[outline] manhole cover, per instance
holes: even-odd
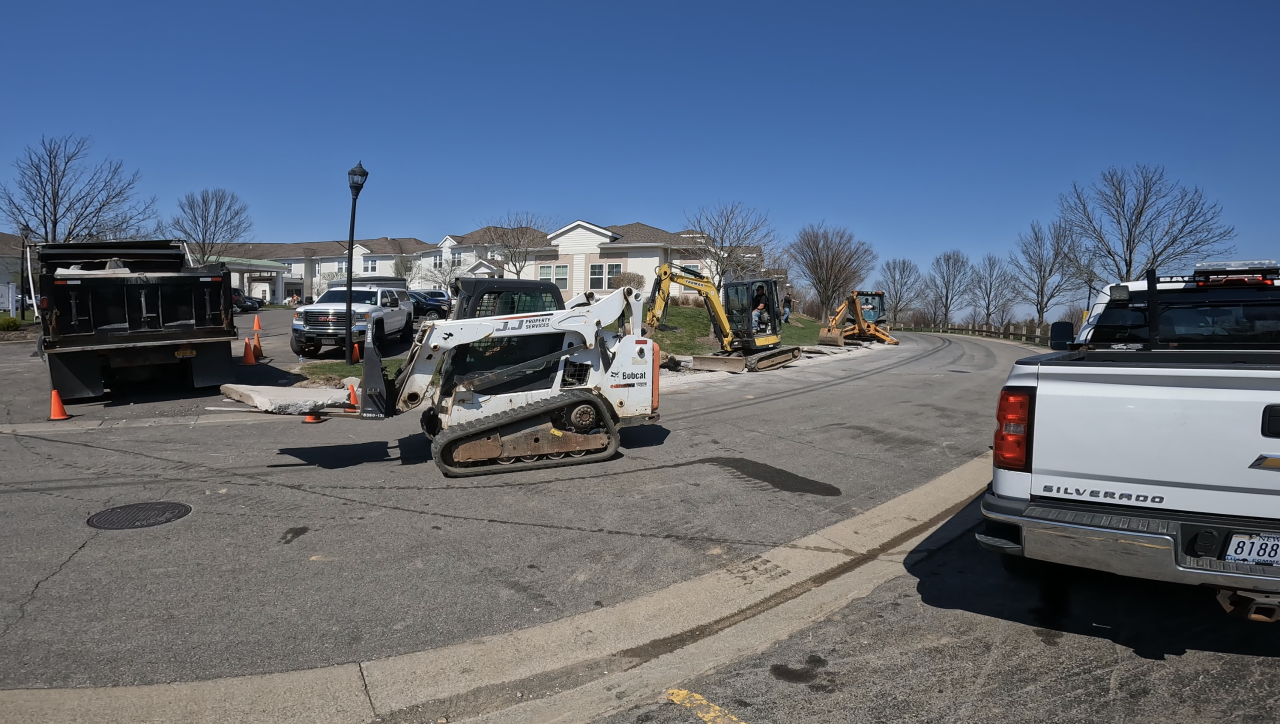
[[[87,520],[88,525],[95,528],[109,530],[123,530],[155,526],[171,522],[184,517],[192,511],[191,507],[185,504],[170,502],[148,502],[119,506],[96,513]]]

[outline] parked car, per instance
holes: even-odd
[[[449,312],[448,303],[438,298],[419,291],[409,291],[408,294],[413,302],[414,316],[420,319],[429,321],[448,318]]]
[[[363,340],[370,325],[373,325],[375,344],[384,350],[388,335],[396,334],[401,342],[410,342],[414,329],[413,301],[404,289],[356,282],[351,288],[353,323],[351,327],[354,339]],[[298,307],[294,312],[290,345],[294,354],[315,357],[324,345],[345,345],[347,288],[331,288],[319,297],[315,304]]]
[[[248,312],[253,312],[258,310],[261,306],[257,299],[244,295],[241,289],[237,288],[232,288],[232,303],[233,313]]]
[[[441,303],[451,312],[453,307],[453,297],[445,290],[434,289],[432,290],[421,290],[420,293]]]

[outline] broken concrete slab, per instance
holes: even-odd
[[[346,389],[253,386],[249,385],[228,384],[220,386],[221,393],[228,398],[251,405],[258,409],[269,413],[287,415],[300,415],[312,413],[328,407],[344,407],[348,402],[348,393]]]

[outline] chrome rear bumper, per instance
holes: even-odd
[[[1181,530],[1189,523],[1166,518],[1133,516],[1131,510],[1114,511],[1100,506],[1096,512],[1056,507],[1048,504],[1000,499],[989,493],[982,500],[982,512],[987,521],[1020,528],[1020,541],[991,530],[976,536],[985,548],[1008,554],[1146,579],[1241,590],[1280,592],[1280,567],[1260,566],[1225,561],[1214,557],[1187,556]],[[1242,523],[1240,529],[1257,529],[1257,523]]]

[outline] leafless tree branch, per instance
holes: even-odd
[[[489,222],[485,227],[488,235],[486,243],[496,250],[501,257],[502,266],[518,279],[526,267],[532,262],[537,249],[547,246],[547,236],[552,227],[551,219],[531,212],[509,212],[502,216]]]
[[[951,250],[936,256],[931,263],[929,273],[925,280],[925,310],[931,322],[942,324],[950,324],[954,314],[971,292],[973,280],[973,269],[968,257],[960,250]]]
[[[226,256],[229,245],[248,240],[254,224],[248,213],[248,208],[236,194],[225,189],[215,188],[186,194],[178,202],[178,213],[170,220],[170,228],[175,236],[187,242],[187,252],[193,264],[199,266]]]
[[[126,173],[121,161],[107,159],[95,165],[89,159],[91,138],[69,136],[42,138],[38,146],[28,146],[14,163],[18,175],[12,186],[0,184],[0,210],[15,229],[25,224],[33,230],[32,240],[41,243],[142,238],[154,235],[164,228],[159,225],[155,199],[135,200],[136,187],[141,178],[139,172]]]
[[[688,227],[698,235],[689,241],[693,252],[705,260],[712,280],[719,289],[726,279],[758,276],[764,267],[765,260],[774,253],[778,240],[767,214],[744,206],[739,202],[717,204],[713,207],[700,207],[696,213],[686,216]]]
[[[868,242],[857,240],[846,227],[829,227],[822,223],[804,225],[788,249],[793,265],[801,279],[808,283],[817,297],[824,318],[833,311],[838,301],[856,289],[876,267],[877,255]]]
[[[997,254],[987,253],[972,269],[969,297],[983,324],[997,324],[1010,316],[1017,299],[1013,278],[1006,260]]]
[[[1037,220],[1032,222],[1028,233],[1019,234],[1015,252],[1010,254],[1011,283],[1019,301],[1029,304],[1035,311],[1037,325],[1042,325],[1048,312],[1064,297],[1080,285],[1078,266],[1082,250],[1070,226],[1060,220],[1054,220],[1047,231]]]
[[[911,309],[915,308],[924,291],[923,279],[919,268],[913,261],[903,258],[895,258],[887,261],[882,265],[879,278],[873,288],[885,293],[886,308],[890,320],[899,324]]]
[[[1132,169],[1111,168],[1103,172],[1099,181],[1086,188],[1074,183],[1071,190],[1059,197],[1061,219],[1084,244],[1082,262],[1088,264],[1092,275],[1104,280],[1129,281],[1137,278],[1149,268],[1178,268],[1220,254],[1230,253],[1234,248],[1226,243],[1236,236],[1234,228],[1221,222],[1221,210],[1218,204],[1207,201],[1199,188],[1188,188],[1168,179],[1164,167],[1138,164]]]

